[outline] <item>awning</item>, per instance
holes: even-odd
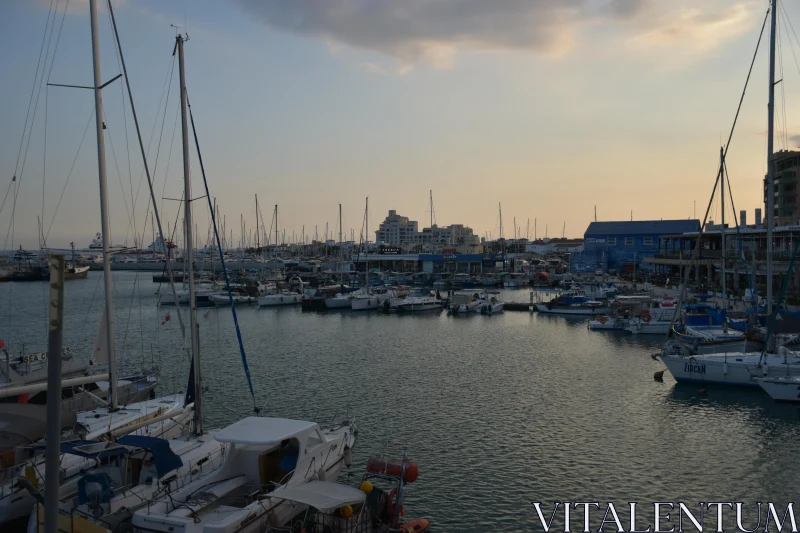
[[[283,499],[307,505],[326,513],[346,505],[364,504],[367,495],[362,491],[356,488],[329,481],[310,481],[310,482],[294,486],[282,486],[272,492],[271,497]]]

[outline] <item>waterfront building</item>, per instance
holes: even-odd
[[[413,240],[413,235],[418,232],[418,222],[397,214],[396,210],[390,210],[388,215],[376,231],[376,242],[398,247],[406,245]]]
[[[788,226],[800,223],[800,195],[798,195],[798,168],[800,168],[800,151],[781,150],[773,154],[772,160],[774,167],[774,226]],[[764,181],[764,200],[765,208],[763,212],[767,213],[767,185],[765,176]]]
[[[483,247],[480,241],[471,228],[462,224],[455,224],[448,226],[439,226],[435,224],[418,232],[418,222],[397,214],[396,210],[390,210],[388,215],[376,231],[376,242],[401,248],[410,253],[455,253],[466,254],[483,253]]]
[[[533,253],[543,255],[554,253],[558,254],[565,253],[580,253],[584,251],[584,243],[583,239],[551,239],[546,238],[526,243],[525,248],[525,253]]]
[[[593,271],[599,269],[603,272],[633,270],[635,264],[637,268],[643,268],[646,258],[657,256],[659,249],[659,243],[662,236],[697,232],[701,229],[699,219],[679,220],[625,221],[591,222],[584,235],[584,249],[571,262],[573,271]]]

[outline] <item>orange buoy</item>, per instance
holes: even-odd
[[[658,371],[654,373],[654,380],[659,381],[663,381],[664,371],[663,369],[662,371]]]
[[[415,519],[398,525],[399,530],[404,533],[423,533],[429,530],[430,526],[430,521],[423,519]]]
[[[374,456],[368,460],[367,467],[367,471],[373,473],[385,473],[392,476],[400,476],[403,464],[403,460],[392,459],[376,456]],[[408,483],[412,483],[417,480],[419,473],[419,465],[409,462],[406,464],[403,482]]]

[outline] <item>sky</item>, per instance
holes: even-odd
[[[344,234],[361,233],[367,196],[371,233],[391,208],[428,226],[432,191],[437,224],[469,224],[479,236],[498,236],[501,203],[505,238],[514,237],[514,218],[522,236],[580,237],[597,212],[597,220],[703,218],[717,172],[720,146],[728,137],[768,5],[768,0],[275,0],[112,0],[162,218],[172,232],[180,217],[183,183],[177,66],[172,59],[176,30],[189,35],[185,48],[187,85],[211,194],[235,243],[256,228],[255,195],[267,227],[278,203],[280,231],[295,239],[337,234],[338,203],[342,204]],[[46,84],[92,85],[89,0],[6,0],[0,6],[0,193],[5,199],[0,214],[1,248],[37,248],[42,233],[49,247],[86,247],[101,227],[92,91]],[[129,104],[121,78],[104,89],[111,235],[114,245],[152,242],[149,196]],[[748,210],[748,223],[762,203],[762,180],[766,169],[767,39],[760,48],[727,159],[735,210]],[[799,141],[797,87],[800,80],[800,6],[787,1],[779,10],[775,149],[797,148]],[[101,77],[107,81],[121,72],[105,1],[99,2]],[[192,149],[192,202],[200,245],[208,242],[209,216],[198,160]],[[722,210],[716,201],[709,218],[719,222]],[[728,222],[734,212],[726,200]]]

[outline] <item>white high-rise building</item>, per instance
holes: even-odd
[[[480,245],[479,239],[475,236],[472,229],[462,224],[456,224],[442,227],[435,225],[418,232],[418,222],[396,214],[396,210],[390,210],[389,214],[376,231],[376,242],[403,248],[410,252],[438,253],[445,249],[462,249],[469,250],[460,253],[480,253],[483,249],[477,250]]]
[[[390,210],[389,214],[376,231],[376,242],[390,245],[400,247],[406,244],[413,239],[413,235],[417,233],[418,229],[418,222],[409,220],[409,218],[398,215],[395,210]]]

